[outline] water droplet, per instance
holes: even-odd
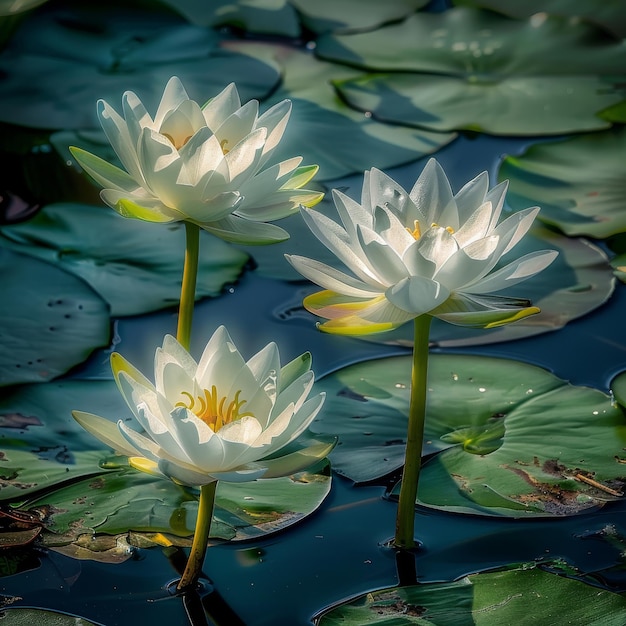
[[[459,375],[457,373],[453,373],[452,376],[452,380],[457,381],[459,380]]]
[[[486,390],[487,389],[483,387],[479,387],[478,390],[479,392],[484,393]]]
[[[406,385],[402,383],[396,383],[395,386],[395,388],[400,389],[405,389],[406,387]]]
[[[531,388],[530,388],[526,391],[526,395],[529,395],[533,393],[533,389]]]
[[[244,498],[243,499],[247,501],[251,501],[255,499],[254,498],[250,496],[244,496]]]

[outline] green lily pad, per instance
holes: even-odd
[[[32,220],[0,229],[0,244],[46,261],[82,278],[108,302],[113,316],[127,316],[149,312],[177,304],[180,296],[185,240],[184,227],[179,223],[167,226],[123,218],[107,207],[60,203],[46,206]],[[202,231],[196,298],[218,296],[225,285],[237,280],[249,259],[245,253]],[[23,286],[29,283],[25,278]]]
[[[300,27],[297,14],[292,6],[284,0],[257,0],[250,2],[239,0],[223,0],[208,2],[201,0],[160,0],[194,24],[213,27],[232,26],[252,33],[271,34],[288,37],[297,37],[300,33]]]
[[[343,0],[339,3],[335,0],[317,0],[313,2],[306,0],[290,0],[291,4],[295,7],[304,26],[315,33],[361,30],[370,30],[379,27],[383,24],[401,19],[428,4],[428,0],[396,0],[392,2],[381,2],[377,0]]]
[[[479,77],[444,76],[406,73],[368,75],[334,83],[345,101],[358,110],[370,112],[373,117],[381,121],[440,131],[467,130],[497,135],[516,135],[520,136],[549,135],[604,129],[610,127],[610,122],[597,114],[601,111],[621,101],[624,93],[617,92],[606,78],[595,76],[546,76],[496,75],[492,73]]]
[[[580,581],[545,571],[533,563],[525,563],[504,570],[474,574],[453,582],[420,584],[413,586],[388,588],[372,592],[322,613],[315,622],[317,626],[401,626],[435,624],[439,626],[499,626],[506,624],[529,626],[540,623],[579,624],[598,626],[620,626],[626,619],[626,598],[621,594],[598,588]]]
[[[626,213],[624,209],[624,196],[626,192],[626,182],[624,176],[624,166],[626,151],[626,129],[616,128],[606,132],[579,136],[558,141],[535,144],[520,156],[508,156],[502,163],[498,175],[500,179],[510,179],[510,188],[507,198],[510,206],[517,210],[536,203],[542,207],[539,219],[558,228],[568,235],[586,235],[601,239],[626,230]]]
[[[43,609],[19,607],[4,607],[2,611],[3,626],[29,626],[33,624],[40,626],[98,626],[98,624],[84,618],[60,612]]]
[[[490,76],[553,76],[624,75],[625,52],[621,41],[608,37],[604,30],[584,22],[540,14],[525,20],[515,20],[487,11],[461,7],[438,13],[419,12],[402,21],[367,33],[324,35],[318,42],[315,53],[325,59],[375,71],[426,72],[486,79]]]
[[[0,400],[0,435],[2,439],[0,474],[0,501],[21,504],[20,511],[41,511],[44,515],[44,532],[37,540],[48,546],[74,546],[68,550],[87,554],[112,549],[107,541],[95,546],[82,546],[82,535],[97,533],[113,535],[135,531],[140,534],[167,533],[175,544],[176,537],[187,538],[193,533],[197,511],[197,493],[167,480],[130,469],[125,458],[113,456],[111,451],[103,450],[101,442],[82,429],[71,416],[71,410],[89,408],[110,419],[127,416],[129,411],[112,380],[91,381],[67,380],[53,383],[26,385],[14,388]],[[217,539],[247,539],[278,531],[297,522],[316,510],[330,491],[331,479],[328,462],[324,462],[291,476],[238,484],[219,483],[212,536]],[[119,559],[120,555],[114,550],[107,558]],[[0,533],[0,546],[5,544]]]
[[[288,158],[295,154],[302,155],[305,163],[317,163],[320,168],[315,180],[332,180],[351,173],[360,172],[373,166],[384,168],[408,162],[434,152],[454,139],[455,135],[448,133],[435,133],[380,123],[352,109],[339,99],[332,85],[333,81],[351,78],[360,73],[352,69],[317,59],[309,52],[270,43],[231,42],[224,44],[228,49],[241,52],[280,66],[283,77],[282,86],[263,103],[268,107],[286,98],[292,99],[293,107],[288,128],[276,152],[276,158]]]
[[[579,17],[602,26],[618,37],[626,37],[626,14],[621,0],[577,0],[573,2],[569,0],[526,0],[522,2],[515,0],[454,0],[455,5],[487,8],[516,18],[525,18],[541,12],[570,17]]]
[[[303,0],[258,0],[254,2],[223,0],[208,3],[204,0],[161,0],[186,17],[190,22],[204,26],[233,26],[251,33],[265,33],[289,37],[301,36],[301,25],[313,33],[320,33],[332,31],[358,30],[375,28],[384,23],[402,18],[427,4],[427,0],[396,0],[392,2],[382,3],[377,0],[343,0],[339,2],[332,0],[318,0],[314,3]]]
[[[3,292],[0,304],[0,385],[46,381],[59,376],[86,359],[89,354],[97,348],[108,345],[110,318],[107,304],[89,285],[79,278],[48,263],[0,248],[0,273],[3,277]]]
[[[424,505],[454,511],[513,516],[574,514],[621,497],[626,481],[626,469],[615,458],[621,458],[626,440],[626,418],[605,393],[588,388],[573,386],[538,367],[510,360],[466,355],[433,355],[429,363],[429,391],[424,453],[436,453],[422,467],[418,499]],[[410,356],[373,360],[346,367],[319,381],[318,388],[327,392],[325,412],[312,423],[312,432],[339,434],[339,443],[330,455],[334,470],[357,482],[372,481],[402,467],[404,457],[411,369]],[[582,450],[580,440],[587,442]]]
[[[321,39],[316,51],[323,58],[351,64],[380,73],[334,81],[345,102],[384,121],[441,131],[464,129],[499,135],[551,135],[608,128],[610,121],[596,114],[624,100],[623,80],[612,75],[623,76],[626,56],[621,42],[611,41],[603,31],[592,26],[542,14],[521,22],[481,10],[458,8],[441,13],[418,13],[401,22],[366,33],[328,36]]]
[[[45,7],[23,23],[0,56],[0,68],[3,78],[0,88],[0,120],[29,127],[62,129],[97,128],[96,101],[101,97],[119,108],[123,91],[130,89],[136,92],[150,111],[155,111],[167,80],[173,75],[179,76],[188,90],[190,97],[202,102],[215,95],[231,82],[236,82],[242,100],[265,97],[279,82],[278,69],[259,60],[222,48],[223,36],[213,30],[193,25],[164,7],[153,4],[149,9],[97,6]]]

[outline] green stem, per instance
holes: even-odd
[[[186,234],[186,248],[185,252],[178,321],[176,337],[180,344],[188,351],[190,347],[191,331],[194,308],[196,285],[198,268],[199,246],[199,226],[187,221],[185,222]]]
[[[199,577],[203,565],[208,542],[214,506],[217,481],[214,481],[201,487],[198,509],[198,513],[192,546],[184,572],[177,586],[177,590],[183,590],[195,584]]]
[[[414,341],[406,452],[397,512],[394,546],[403,549],[415,548],[414,529],[415,507],[420,471],[426,409],[427,387],[427,374],[429,349],[429,331],[432,318],[428,315],[421,315],[414,319]]]

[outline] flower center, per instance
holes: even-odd
[[[179,150],[191,139],[192,135],[188,136],[181,141],[179,142],[177,137],[176,139],[171,135],[167,133],[162,133],[172,144],[176,149],[177,150]]]
[[[224,155],[226,155],[229,151],[230,150],[226,147],[229,142],[229,140],[228,139],[224,139],[220,142],[220,146]]]
[[[247,416],[254,416],[249,412],[241,412],[241,408],[246,402],[246,400],[240,400],[241,389],[236,392],[233,400],[228,403],[226,396],[219,397],[216,386],[214,384],[210,390],[204,389],[201,395],[194,398],[190,393],[183,391],[181,395],[186,396],[188,400],[178,402],[175,406],[182,406],[194,412],[196,416],[204,422],[215,432],[227,424]]]
[[[418,220],[415,220],[413,229],[406,227],[407,232],[415,238],[416,240],[420,238],[422,234],[420,225]],[[454,234],[455,230],[450,225],[444,228],[449,234]],[[431,228],[438,228],[441,226],[434,222],[431,224]]]

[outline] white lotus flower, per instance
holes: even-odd
[[[498,261],[517,244],[530,227],[539,209],[535,207],[518,212],[498,224],[508,183],[502,183],[490,190],[486,171],[468,183],[454,196],[442,167],[431,158],[409,193],[377,168],[365,172],[361,204],[333,189],[334,201],[344,227],[317,211],[302,209],[303,217],[316,237],[354,273],[350,275],[318,261],[295,255],[287,255],[287,259],[303,276],[326,289],[304,298],[304,306],[313,313],[329,320],[319,327],[324,331],[345,334],[365,334],[390,330],[424,313],[455,324],[473,327],[493,327],[512,322],[540,311],[526,300],[488,294],[513,285],[534,275],[550,264],[558,254],[555,250],[530,253],[492,272]]]
[[[300,205],[313,206],[324,194],[300,188],[316,174],[317,165],[299,167],[302,157],[295,157],[263,169],[282,138],[291,110],[291,101],[284,100],[258,116],[258,101],[252,100],[242,106],[234,83],[202,107],[189,98],[180,80],[173,76],[167,84],[153,120],[137,95],[129,91],[122,98],[123,118],[104,99],[97,102],[98,114],[102,128],[126,171],[80,148],[72,147],[71,152],[84,170],[104,188],[100,193],[103,201],[123,216],[156,222],[190,221],[225,240],[240,243],[271,243],[288,239],[288,234],[283,229],[264,222],[285,217],[297,211]]]
[[[172,336],[166,336],[162,347],[155,352],[155,385],[118,354],[112,354],[112,369],[118,386],[143,432],[133,429],[123,419],[115,423],[102,417],[80,411],[73,411],[74,417],[84,428],[118,452],[130,457],[130,464],[138,469],[170,478],[182,484],[198,486],[218,480],[237,482],[288,475],[304,469],[328,454],[335,444],[319,443],[295,451],[289,446],[308,426],[320,410],[324,400],[324,393],[307,399],[314,382],[310,354],[306,353],[281,368],[277,346],[272,342],[245,363],[224,326],[218,328],[208,343],[198,363],[190,355]]]

